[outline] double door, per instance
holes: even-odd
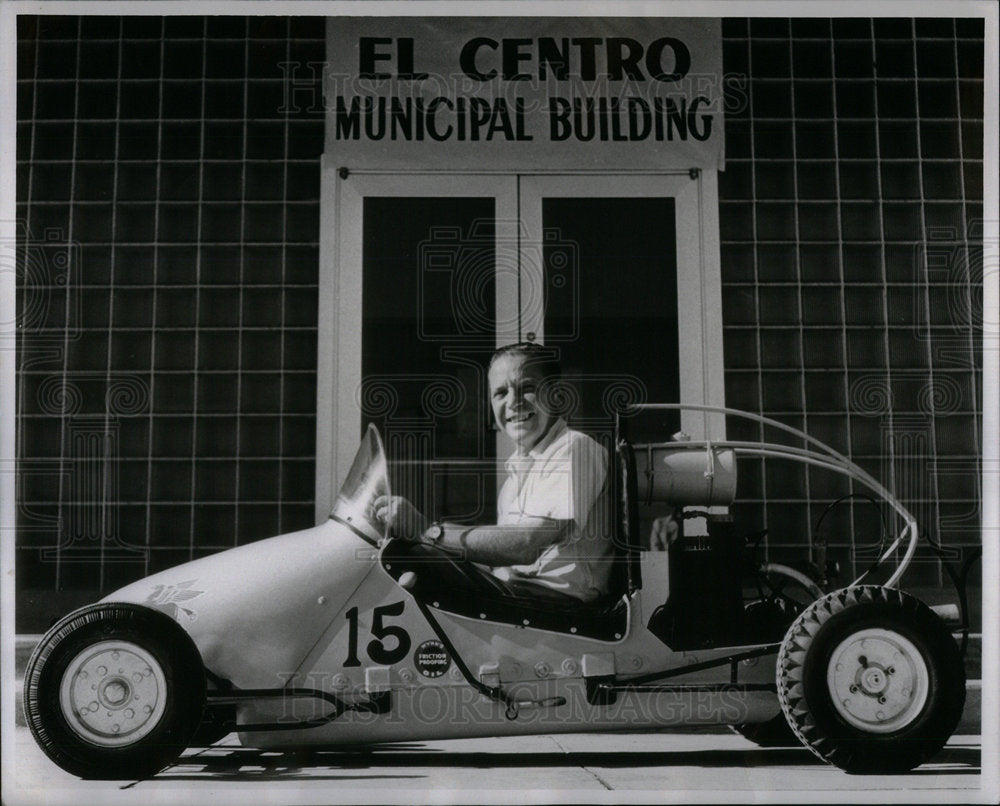
[[[384,436],[394,471],[394,486],[436,516],[487,520],[495,500],[497,469],[512,447],[492,427],[485,372],[491,354],[501,344],[534,340],[556,353],[564,369],[558,395],[569,423],[607,441],[616,408],[638,402],[722,402],[717,269],[705,233],[702,176],[683,173],[657,175],[353,174],[327,170],[323,227],[327,236],[321,282],[317,514],[323,517],[348,466],[362,430],[373,421]],[[636,438],[661,439],[681,428],[698,437],[705,433],[705,419],[671,412],[644,419]]]

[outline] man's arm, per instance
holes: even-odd
[[[427,518],[402,497],[396,496],[389,498],[381,496],[374,503],[374,512],[378,520],[389,523],[393,535],[408,540],[420,540],[463,555],[464,559],[491,566],[527,565],[533,563],[545,549],[563,539],[567,534],[573,521],[539,517],[523,517],[517,525],[488,525],[471,527],[453,523],[441,524],[442,533],[435,540],[425,536],[430,525]]]
[[[528,565],[534,562],[546,548],[564,539],[573,521],[542,518],[526,518],[517,525],[490,525],[470,527],[457,524],[443,524],[443,533],[433,544],[445,549],[461,553],[466,560],[490,566]]]

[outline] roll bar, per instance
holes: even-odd
[[[874,564],[873,568],[878,567],[893,554],[904,540],[908,541],[904,555],[895,571],[884,584],[891,587],[902,577],[915,552],[918,534],[916,519],[890,491],[862,468],[821,441],[796,428],[764,416],[732,408],[699,404],[644,403],[623,405],[619,413],[625,415],[650,410],[685,410],[739,417],[766,425],[794,436],[813,448],[799,448],[778,443],[729,440],[694,440],[633,444],[633,449],[668,447],[672,449],[709,450],[716,448],[730,449],[739,455],[789,459],[841,473],[866,486],[889,504],[904,521],[905,526]],[[869,569],[850,584],[857,585],[873,569]]]

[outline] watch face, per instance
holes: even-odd
[[[438,524],[433,524],[427,529],[426,536],[431,539],[436,541],[442,536],[443,532],[443,528]]]

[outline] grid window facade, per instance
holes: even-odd
[[[324,18],[230,17],[41,17],[18,18],[17,210],[21,240],[18,365],[19,453],[18,588],[24,602],[50,614],[148,574],[204,554],[313,524],[320,159],[324,135],[319,63],[326,57]],[[23,623],[35,608],[19,609],[19,629],[42,629],[46,624]]]
[[[830,444],[885,483],[915,515],[923,533],[955,550],[980,543],[981,330],[983,141],[983,29],[982,20],[906,19],[727,19],[723,25],[724,71],[740,78],[726,110],[727,163],[719,182],[727,404],[789,423]],[[859,489],[822,471],[776,463],[749,466],[736,508],[737,517],[757,528],[766,528],[769,559],[794,562],[814,551],[817,539],[828,544],[828,557],[841,563],[843,583],[867,568],[882,533],[879,513],[864,499],[851,498],[824,515],[828,504]],[[923,548],[904,583],[941,584],[943,571],[934,554]],[[732,422],[731,437],[769,438],[760,427]]]
[[[319,183],[324,121],[319,74],[325,55],[325,20],[315,17],[22,17],[18,19],[17,219],[20,225],[18,383],[18,630],[38,631],[55,615],[144,575],[202,555],[312,524],[314,494]],[[849,456],[897,491],[928,535],[952,547],[979,545],[981,378],[983,26],[978,20],[728,19],[723,22],[724,70],[737,77],[726,110],[727,163],[719,182],[727,404],[795,424]],[[823,537],[848,576],[861,570],[879,529],[869,505],[853,498],[819,522],[827,505],[853,488],[810,469],[759,465],[745,466],[736,516],[750,528],[767,527],[769,559],[798,560]],[[941,584],[941,565],[923,551],[906,582]],[[731,436],[770,437],[732,422]]]

